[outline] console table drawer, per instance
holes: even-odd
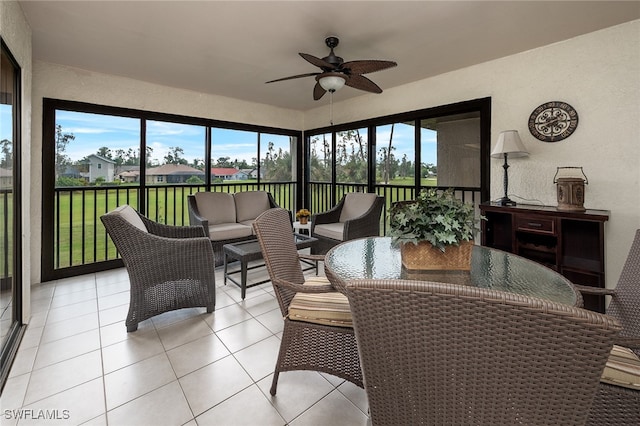
[[[518,216],[516,219],[516,229],[519,231],[556,235],[556,220],[552,218],[541,217],[531,216]]]

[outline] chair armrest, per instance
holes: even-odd
[[[344,197],[339,203],[330,210],[312,215],[312,227],[311,232],[313,235],[313,228],[318,224],[323,224],[334,223],[339,222],[340,215],[344,204]]]
[[[343,235],[343,241],[372,236],[378,236],[380,232],[380,217],[384,201],[384,197],[378,197],[369,210],[360,217],[346,221],[344,226]]]
[[[144,216],[140,215],[150,234],[170,238],[189,238],[206,237],[205,232],[202,226],[176,226],[164,224],[152,221]]]
[[[624,346],[631,349],[635,352],[640,351],[640,337],[626,336],[618,336],[614,339],[614,343],[618,345]]]
[[[616,293],[615,289],[602,288],[582,285],[574,284],[574,287],[581,293],[591,295],[607,295],[612,296]]]
[[[299,254],[299,258],[302,259],[314,261],[324,261],[325,257],[325,255],[313,254]]]
[[[190,226],[199,226],[203,228],[206,237],[210,237],[209,230],[208,219],[207,219],[200,215],[195,198],[196,197],[190,194],[187,198]]]
[[[287,281],[280,279],[275,279],[272,281],[274,285],[296,292],[307,293],[320,293],[335,292],[336,290],[331,284],[323,285],[307,285],[297,284]]]

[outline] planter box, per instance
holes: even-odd
[[[471,266],[471,254],[474,243],[473,241],[466,241],[457,246],[455,245],[447,246],[444,252],[432,246],[429,242],[422,241],[418,244],[408,243],[401,245],[401,258],[403,267],[410,271],[469,271]]]

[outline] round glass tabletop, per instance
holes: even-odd
[[[371,237],[347,241],[332,248],[325,257],[325,270],[327,275],[342,292],[347,280],[360,279],[406,279],[442,282],[480,287],[525,295],[549,300],[573,306],[582,306],[582,298],[571,282],[557,272],[540,264],[513,254],[477,245],[472,250],[471,272],[430,272],[409,272],[402,266],[399,248],[393,247],[389,237]]]

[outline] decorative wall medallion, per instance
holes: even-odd
[[[570,136],[576,130],[578,123],[578,116],[577,112],[572,106],[565,102],[555,101],[551,101],[541,105],[534,110],[529,117],[528,126],[532,135],[543,142],[555,142],[563,140]]]

